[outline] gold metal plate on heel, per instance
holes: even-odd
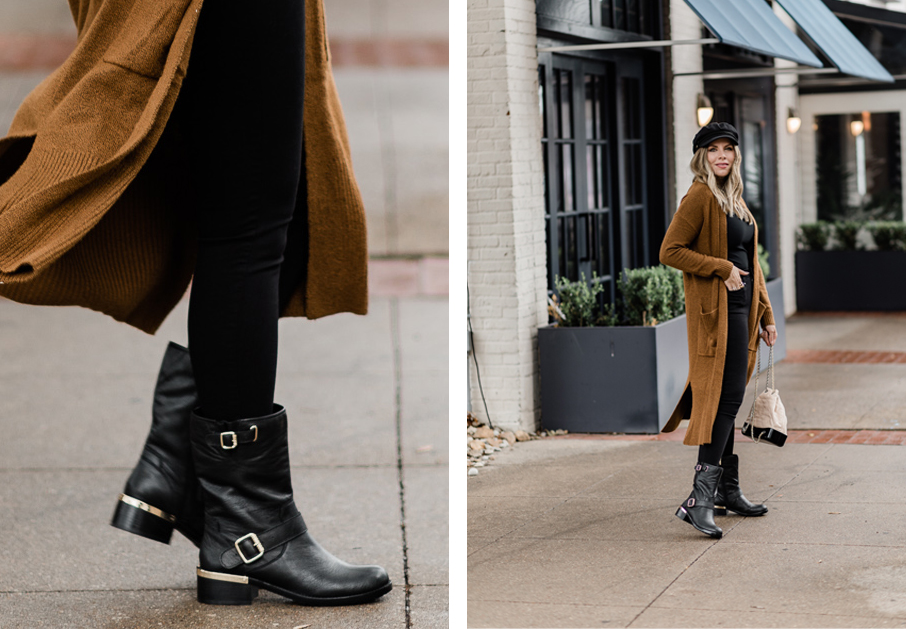
[[[197,575],[204,578],[228,582],[243,584],[248,584],[248,577],[223,573],[212,572],[204,570],[199,567],[197,570]]]
[[[128,505],[146,512],[165,520],[171,523],[175,523],[177,519],[176,517],[161,510],[153,506],[125,494],[120,494],[119,499],[121,501]]]

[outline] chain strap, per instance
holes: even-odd
[[[766,377],[766,391],[774,388],[773,350],[773,346],[769,346],[769,358],[768,373]],[[761,339],[758,340],[757,355],[757,362],[754,395],[756,400],[759,394],[758,379],[761,370],[760,367],[760,357]],[[753,402],[748,416],[748,420],[750,423],[754,416],[755,403],[753,398]]]

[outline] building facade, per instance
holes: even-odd
[[[769,254],[770,278],[782,278],[786,314],[795,311],[794,259],[796,227],[811,216],[803,201],[814,187],[814,163],[803,145],[813,141],[814,115],[823,110],[818,93],[801,96],[798,75],[784,72],[796,63],[718,42],[685,0],[470,0],[468,15],[469,46],[468,179],[468,272],[470,343],[470,408],[475,415],[505,428],[536,429],[541,421],[538,379],[537,329],[548,322],[548,299],[558,277],[600,282],[611,299],[622,270],[658,264],[659,245],[680,199],[691,184],[691,140],[699,128],[698,109],[706,97],[713,109],[713,120],[733,123],[741,132],[746,200],[759,222],[761,243]],[[848,88],[855,94],[843,109],[848,112],[874,96],[861,92],[870,81],[843,88],[829,80],[810,86],[825,96]],[[792,134],[787,127],[787,117],[799,110],[804,133]],[[778,5],[772,11],[792,29],[797,27]],[[583,45],[604,43],[607,49],[581,49]]]

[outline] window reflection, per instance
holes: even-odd
[[[815,118],[817,207],[819,220],[897,220],[902,218],[902,195],[900,141],[900,112],[866,112],[850,114],[820,115]]]

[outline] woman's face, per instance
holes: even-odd
[[[707,156],[709,164],[716,177],[721,178],[727,176],[735,159],[735,154],[734,145],[729,141],[725,139],[719,139],[707,146]]]

